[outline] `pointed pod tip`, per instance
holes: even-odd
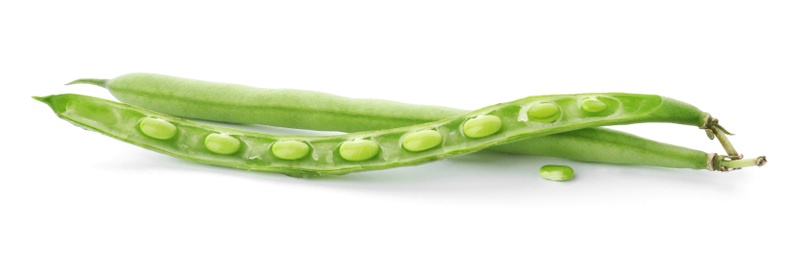
[[[85,78],[81,78],[83,79],[78,79],[65,84],[65,85],[82,84],[89,84],[99,86],[105,88],[108,80],[106,79],[101,79]]]
[[[48,103],[48,97],[32,96],[32,98],[36,100],[41,102]]]

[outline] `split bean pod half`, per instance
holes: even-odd
[[[574,95],[556,95],[529,97],[488,107],[459,116],[433,122],[388,130],[361,132],[335,136],[276,136],[202,124],[103,99],[73,94],[57,95],[35,98],[49,105],[58,116],[79,126],[149,149],[174,156],[205,163],[259,171],[278,172],[298,177],[345,174],[351,172],[380,169],[417,164],[451,156],[472,152],[492,146],[517,140],[597,126],[646,122],[668,122],[700,126],[708,123],[709,115],[689,105],[659,96],[618,93],[595,93]],[[595,98],[602,101],[605,107],[601,112],[593,113],[584,108],[582,100]]]

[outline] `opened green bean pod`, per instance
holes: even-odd
[[[232,123],[252,123],[303,129],[351,132],[394,128],[423,123],[460,115],[467,111],[435,106],[413,105],[383,100],[347,98],[324,93],[303,90],[255,88],[236,84],[211,82],[147,73],[132,73],[112,79],[79,79],[68,84],[86,83],[105,87],[120,101],[174,116]],[[635,164],[682,168],[705,169],[704,164],[712,158],[699,151],[653,141],[618,131],[599,128],[572,131],[525,140],[489,148],[501,152],[566,158],[583,161],[619,164]],[[713,120],[706,120],[707,125],[700,125],[711,135],[719,138],[731,158],[738,159],[739,155],[725,136],[725,131]],[[592,115],[609,112],[608,101],[594,97],[580,100],[581,114]],[[533,120],[539,121],[555,119],[555,107],[540,105],[532,108],[537,113]],[[610,153],[590,152],[596,147],[610,148]],[[673,114],[681,111],[671,110]]]
[[[411,165],[475,151],[491,146],[516,140],[595,126],[644,122],[665,122],[701,125],[711,117],[691,106],[658,96],[615,93],[604,94],[558,95],[530,97],[488,107],[455,117],[423,124],[387,130],[354,133],[336,136],[275,136],[201,124],[165,115],[128,105],[97,98],[73,94],[55,95],[36,99],[48,104],[58,116],[77,125],[139,146],[185,159],[224,166],[261,171],[279,172],[294,176],[330,175]],[[609,105],[606,113],[595,115],[583,113],[580,100],[593,97],[605,100]],[[533,119],[537,113],[530,108],[538,105],[555,107],[559,115],[555,121]],[[719,167],[733,168],[756,164],[750,160],[721,160],[712,161]],[[670,109],[685,113],[669,114]]]

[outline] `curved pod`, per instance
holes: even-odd
[[[118,100],[140,107],[175,116],[231,123],[250,123],[302,129],[353,132],[395,128],[428,122],[461,115],[467,111],[436,106],[415,105],[383,100],[348,98],[319,92],[288,89],[265,89],[236,84],[204,81],[149,73],[131,73],[111,79],[78,79],[68,84],[86,83],[106,87]],[[625,133],[601,128],[577,130],[535,138],[531,141],[524,141],[488,148],[502,152],[532,155],[551,156],[583,161],[622,164],[636,164],[686,168],[697,168],[703,163],[691,164],[689,159],[700,151],[661,143],[654,146],[639,146],[632,142],[613,142],[625,139],[654,142]],[[570,116],[572,112],[593,116],[609,116],[621,105],[611,98],[600,96],[589,96],[579,100],[580,111],[570,111],[560,116]],[[590,147],[595,142],[615,148],[610,157],[595,153],[581,153],[584,147]],[[718,129],[708,129],[707,132],[714,132],[730,155],[739,155]],[[702,162],[707,162],[707,157],[697,155]],[[564,146],[557,146],[558,142],[569,144]],[[666,160],[658,160],[661,155]],[[703,128],[714,128],[707,125]]]
[[[595,126],[656,121],[681,122],[698,125],[709,118],[706,113],[691,111],[692,118],[668,117],[669,106],[680,106],[680,103],[670,102],[659,96],[623,94],[602,94],[623,102],[640,105],[617,111],[608,117],[567,117],[552,124],[546,123],[540,124],[523,119],[523,107],[539,101],[558,103],[563,113],[577,111],[576,99],[594,94],[540,96],[526,98],[481,109],[458,117],[412,126],[380,131],[361,132],[335,136],[277,136],[212,126],[164,115],[128,105],[92,97],[72,94],[65,94],[36,98],[49,105],[58,116],[75,124],[142,147],[186,159],[224,166],[262,171],[279,172],[294,176],[308,176],[341,174],[358,171],[381,169],[416,164],[465,153],[516,140]],[[484,115],[498,116],[503,123],[498,133],[483,138],[469,138],[459,131],[468,119],[480,117]],[[401,142],[404,137],[423,129],[437,129],[442,133],[443,143],[420,153],[402,149]],[[300,159],[279,159],[270,152],[272,145],[286,140],[299,140],[312,147],[311,154]],[[147,135],[138,130],[140,122],[147,118],[158,118],[176,127],[177,132],[172,138],[164,140]],[[358,145],[359,151],[352,157],[341,156],[343,144],[367,139],[366,145]],[[212,149],[210,143],[216,145]]]

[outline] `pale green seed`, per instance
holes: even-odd
[[[500,130],[502,125],[501,119],[499,117],[492,115],[482,115],[475,118],[472,118],[466,121],[463,126],[463,132],[465,136],[472,138],[481,138],[486,137],[492,135]]]
[[[285,140],[283,141],[278,141],[272,145],[272,151],[273,155],[281,159],[288,160],[295,160],[300,159],[309,154],[310,148],[308,144],[304,142],[300,141],[292,140]]]
[[[607,107],[606,103],[596,98],[592,97],[588,97],[588,98],[583,99],[581,103],[581,109],[587,112],[596,113],[604,111]]]
[[[177,130],[176,126],[169,122],[163,119],[155,118],[148,117],[141,120],[138,125],[141,132],[145,135],[149,137],[161,140],[167,140],[173,138],[177,134]]]
[[[439,132],[432,130],[423,130],[411,133],[405,135],[402,144],[405,150],[414,152],[418,152],[428,150],[437,146],[441,143],[443,139],[441,134]]]
[[[567,181],[574,178],[574,172],[572,168],[568,166],[562,165],[545,165],[540,168],[540,176],[546,180],[557,181]]]
[[[213,133],[207,136],[204,142],[207,149],[214,153],[227,155],[235,153],[239,150],[241,146],[241,142],[236,138],[226,134]]]
[[[535,104],[530,107],[527,112],[528,117],[533,121],[538,122],[547,122],[545,123],[553,122],[557,120],[561,113],[560,108],[556,104],[548,102],[541,103]]]
[[[369,140],[356,140],[352,141],[349,141],[342,143],[339,149],[340,156],[344,159],[348,161],[363,161],[368,160],[376,156],[380,151],[380,146],[375,141]]]

